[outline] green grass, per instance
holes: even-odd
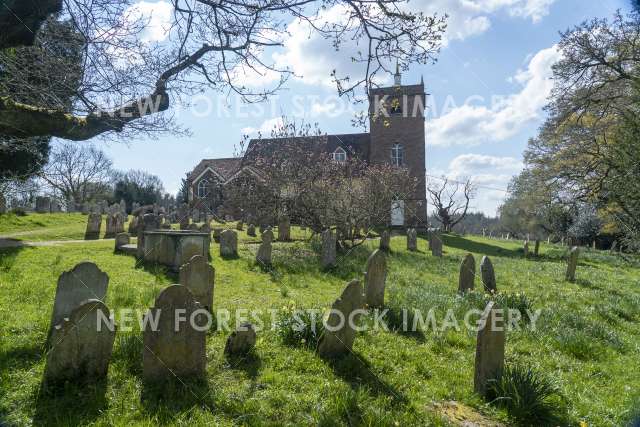
[[[48,214],[28,213],[24,216],[17,216],[14,214],[8,214],[0,215],[0,236],[6,236],[16,240],[35,241],[58,240],[72,240],[83,239],[86,228],[87,220],[87,216],[80,213],[54,213]],[[101,230],[103,234],[106,226],[104,218]]]
[[[137,332],[118,333],[107,380],[92,386],[68,384],[66,389],[48,394],[39,391],[45,362],[43,353],[58,275],[88,258],[109,274],[110,282],[106,303],[111,309],[134,308],[143,311],[152,305],[156,295],[176,279],[161,268],[136,267],[133,257],[113,254],[113,242],[0,250],[0,424],[73,425],[175,425],[447,425],[433,409],[433,402],[456,400],[493,419],[509,423],[509,411],[487,403],[472,392],[475,334],[464,329],[433,332],[429,327],[413,335],[394,327],[357,333],[353,355],[332,363],[319,359],[308,342],[314,334],[271,330],[259,331],[255,352],[245,359],[229,360],[222,354],[228,332],[210,331],[207,340],[207,382],[198,384],[172,385],[162,390],[146,389],[141,381],[141,334]],[[444,236],[445,256],[437,259],[428,254],[426,240],[419,238],[419,253],[407,252],[405,238],[393,237],[387,284],[387,304],[392,310],[391,326],[398,326],[398,310],[434,309],[439,320],[450,309],[459,316],[471,308],[483,308],[487,298],[479,291],[457,296],[458,268],[464,254],[471,249],[478,264],[483,253],[493,258],[500,300],[505,307],[524,307],[543,310],[534,330],[526,319],[520,322],[521,330],[507,333],[507,364],[532,367],[554,383],[566,403],[566,417],[572,425],[582,421],[598,426],[617,426],[627,420],[640,396],[640,348],[640,269],[636,260],[627,261],[604,252],[583,250],[575,283],[564,282],[563,248],[542,244],[540,258],[522,260],[522,242]],[[246,237],[246,231],[240,234],[240,257],[230,260],[220,260],[218,245],[213,242],[211,251],[216,272],[214,308],[287,311],[297,308],[328,308],[351,278],[361,278],[366,258],[378,241],[371,241],[340,257],[337,268],[322,272],[312,242],[274,243],[273,272],[264,271],[253,262],[258,239]],[[294,229],[294,237],[309,237],[300,230]],[[269,314],[261,318],[269,324]],[[374,322],[370,315],[363,322]]]

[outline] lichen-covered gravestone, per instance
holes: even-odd
[[[575,280],[575,276],[577,265],[579,254],[579,248],[576,246],[571,249],[568,257],[566,273],[565,278],[567,281],[574,282]]]
[[[278,225],[278,241],[289,241],[290,239],[290,221],[288,217],[284,216],[285,217],[280,218]]]
[[[459,285],[458,292],[461,294],[474,289],[475,275],[476,268],[475,265],[475,260],[472,254],[468,253],[464,258],[460,265],[459,278]]]
[[[215,277],[215,270],[204,256],[200,255],[193,255],[187,263],[181,266],[179,272],[179,280],[180,284],[187,287],[192,293],[195,299],[205,308],[211,311],[213,306],[214,283]]]
[[[97,213],[89,213],[87,220],[87,225],[84,240],[94,240],[99,239],[100,232],[102,219],[101,215]]]
[[[61,323],[65,317],[69,317],[72,311],[83,302],[90,299],[96,299],[104,302],[108,287],[109,279],[108,275],[100,270],[94,263],[88,262],[83,262],[76,265],[72,270],[64,272],[60,275],[57,285],[52,316],[50,327],[52,329],[57,325]]]
[[[247,228],[247,235],[253,237],[257,236],[256,235],[255,226],[254,224],[249,224]]]
[[[481,272],[481,276],[484,288],[486,292],[493,293],[497,292],[497,288],[494,269],[491,261],[488,256],[483,256],[480,267]]]
[[[226,257],[228,258],[233,257],[237,257],[238,254],[237,249],[237,232],[233,230],[228,229],[221,232],[220,237],[220,253],[221,257]]]
[[[116,235],[115,240],[115,250],[118,251],[122,248],[122,246],[130,244],[130,235],[127,233],[121,232]]]
[[[407,230],[407,249],[410,251],[417,251],[417,233],[416,229],[412,228],[411,228]]]
[[[443,244],[441,235],[439,231],[433,231],[431,234],[431,240],[430,238],[432,256],[441,257],[442,257],[442,254]]]
[[[330,358],[342,356],[351,351],[356,333],[355,326],[360,314],[358,311],[362,310],[364,302],[362,287],[358,280],[352,280],[346,287],[339,298],[332,305],[330,314],[325,324],[324,330],[319,340],[317,351],[321,358]]]
[[[254,326],[250,323],[246,322],[239,325],[238,327],[227,339],[224,351],[225,355],[230,356],[240,356],[248,354],[253,348],[256,342],[256,334]]]
[[[115,337],[115,325],[110,318],[110,311],[102,301],[95,299],[88,299],[73,309],[69,315],[53,328],[50,337],[50,343],[51,347],[47,355],[46,365],[44,377],[46,382],[54,383],[65,380],[79,380],[83,382],[90,382],[106,377]]]
[[[505,324],[503,314],[495,305],[496,304],[492,301],[487,304],[479,322],[479,329],[477,335],[475,362],[474,385],[474,391],[483,396],[487,393],[488,380],[499,380],[502,375],[504,367],[505,343],[506,337]]]
[[[146,314],[148,320],[143,331],[143,377],[146,382],[159,382],[176,379],[182,381],[189,378],[204,378],[206,363],[206,319],[203,312],[198,312],[201,308],[187,287],[179,285],[171,285],[162,291],[156,299],[155,304]]]
[[[322,246],[321,253],[321,265],[323,269],[334,267],[336,264],[336,236],[329,228],[321,233]]]
[[[263,267],[267,267],[271,265],[272,243],[274,237],[273,233],[270,228],[266,228],[261,236],[262,242],[259,247],[256,256],[256,261],[259,265]]]
[[[390,251],[390,235],[389,231],[385,230],[381,233],[380,238],[379,249],[383,250],[384,251]]]
[[[365,268],[365,281],[365,301],[368,306],[380,308],[384,306],[384,301],[386,278],[387,272],[386,257],[383,251],[378,249],[371,254],[367,260]]]

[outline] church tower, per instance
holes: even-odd
[[[425,129],[424,116],[425,98],[424,83],[412,85],[402,85],[399,67],[397,65],[393,87],[369,88],[370,144],[370,163],[384,163],[407,168],[412,176],[417,179],[417,189],[409,194],[402,194],[390,209],[390,222],[392,226],[414,226],[422,228],[427,226],[426,180],[425,173]]]

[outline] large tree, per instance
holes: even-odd
[[[469,178],[464,181],[457,181],[442,177],[443,178],[431,179],[426,188],[435,209],[434,214],[446,232],[452,231],[454,227],[464,219],[468,212],[471,200],[476,196],[476,187]]]
[[[89,139],[106,132],[118,133],[162,130],[170,127],[169,116],[155,113],[167,110],[170,104],[181,96],[196,93],[206,88],[226,93],[237,93],[247,102],[261,101],[276,91],[295,70],[281,68],[266,58],[283,46],[289,37],[288,24],[295,19],[309,26],[310,30],[338,49],[346,42],[355,43],[362,47],[357,54],[345,59],[361,66],[360,72],[349,75],[332,75],[341,95],[350,93],[357,87],[375,84],[377,74],[390,73],[397,60],[403,66],[416,62],[424,63],[434,59],[445,27],[444,18],[411,12],[406,0],[352,0],[348,1],[328,0],[171,0],[173,12],[168,28],[169,37],[160,44],[148,43],[140,36],[149,20],[131,12],[132,0],[69,0],[64,2],[62,16],[68,16],[84,41],[82,81],[75,91],[74,104],[68,108],[47,108],[14,99],[10,93],[0,93],[0,133],[19,138],[49,136],[79,141]],[[238,75],[245,73],[274,73],[280,78],[274,86],[256,92],[243,84]],[[33,21],[33,32],[43,9],[33,13],[33,19],[5,20],[7,32],[22,31]],[[326,20],[326,11],[339,7],[339,19]],[[11,1],[4,6],[10,11],[20,3]]]

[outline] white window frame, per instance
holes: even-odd
[[[400,144],[397,143],[392,146],[391,151],[391,161],[392,165],[397,166],[402,166],[404,163],[404,147]]]
[[[341,147],[338,147],[332,154],[332,156],[333,160],[337,162],[342,163],[346,162],[347,158],[347,154],[345,150]]]
[[[198,198],[205,198],[208,194],[208,188],[207,188],[209,183],[207,179],[203,179],[198,182],[197,187],[197,194]]]

